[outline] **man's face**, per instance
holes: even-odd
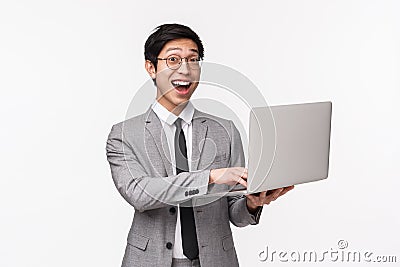
[[[176,107],[188,101],[197,87],[200,76],[200,69],[192,68],[183,58],[193,59],[198,57],[198,48],[195,42],[190,39],[176,39],[166,43],[157,58],[167,58],[173,56],[179,59],[179,57],[183,59],[180,66],[176,69],[170,69],[167,64],[166,60],[158,60],[157,65],[157,71],[149,61],[146,61],[146,69],[152,78],[156,80],[157,90],[157,100],[172,113]]]

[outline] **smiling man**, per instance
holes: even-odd
[[[128,237],[122,266],[155,266],[159,267],[182,266],[200,266],[204,267],[239,266],[229,222],[238,227],[258,224],[263,205],[268,204],[292,189],[292,187],[276,189],[269,193],[261,192],[258,196],[252,195],[217,198],[199,205],[194,202],[212,191],[225,190],[238,183],[247,186],[247,171],[244,167],[244,155],[240,135],[232,121],[217,117],[197,110],[189,100],[199,84],[204,48],[199,36],[187,26],[176,24],[165,24],[156,28],[145,43],[145,69],[153,80],[157,90],[156,99],[145,113],[114,125],[108,137],[106,149],[114,182],[118,190],[125,200],[134,207],[135,213]]]

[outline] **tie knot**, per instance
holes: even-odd
[[[174,123],[177,129],[181,129],[182,127],[182,120],[179,116]]]

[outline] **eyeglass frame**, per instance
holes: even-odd
[[[172,70],[176,70],[180,68],[182,64],[183,59],[185,59],[185,60],[189,67],[190,66],[192,65],[189,62],[189,58],[187,57],[181,57],[178,55],[171,55],[166,58],[155,58],[158,60],[165,60],[166,62],[167,67]],[[176,68],[172,68],[168,65],[168,61],[167,61],[169,57],[174,57],[180,58],[179,63]],[[196,68],[191,67],[189,68],[193,70],[197,70],[201,69],[201,65],[202,59],[197,58],[196,61],[198,62],[199,66],[200,67]]]

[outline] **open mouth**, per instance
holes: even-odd
[[[182,94],[183,95],[188,93],[190,89],[192,82],[180,80],[175,80],[171,82],[173,86],[178,94]]]

